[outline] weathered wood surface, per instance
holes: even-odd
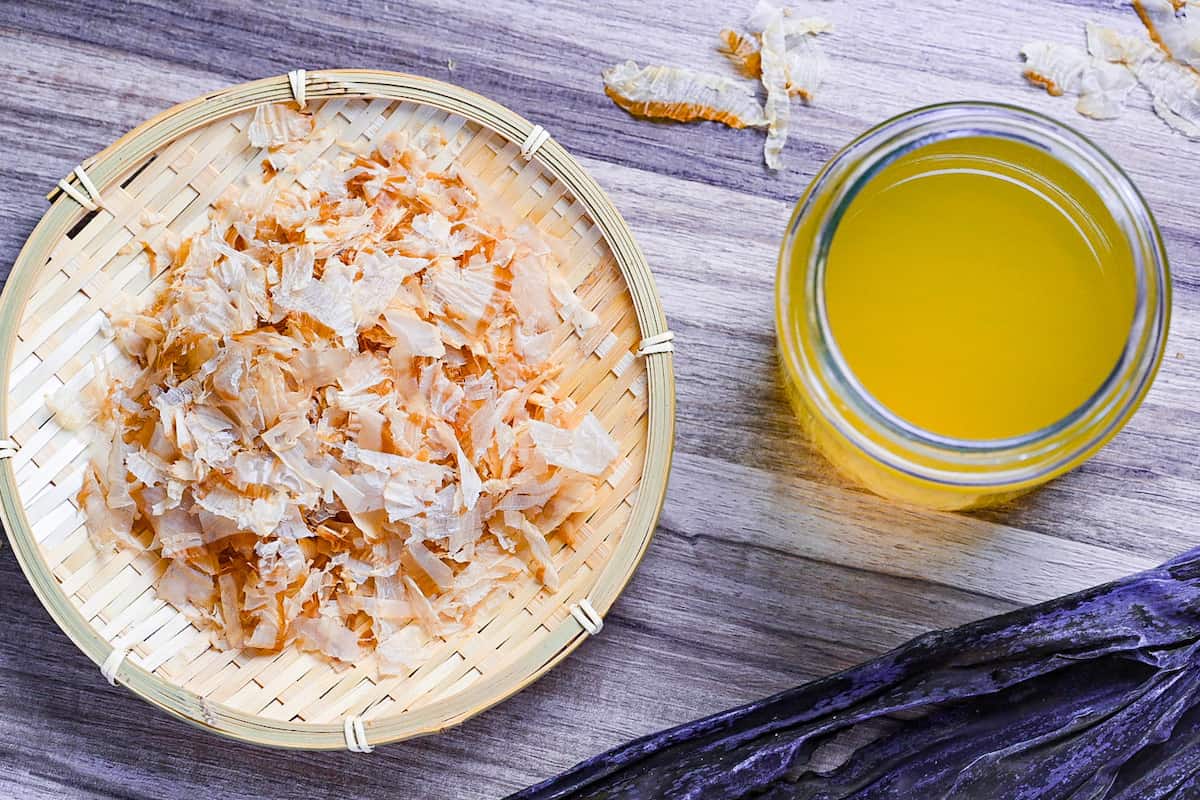
[[[439,737],[384,748],[372,755],[280,753],[226,742],[170,719],[102,679],[43,611],[6,548],[0,564],[0,797],[494,797],[631,737],[781,689],[873,656],[929,628],[956,624],[1139,569],[1200,542],[1200,507],[1195,502],[1200,424],[1194,401],[1200,387],[1200,145],[1180,139],[1159,122],[1139,92],[1125,118],[1102,124],[1076,117],[1069,101],[1034,92],[1018,77],[1017,48],[1034,37],[1080,42],[1088,18],[1136,29],[1133,13],[1110,0],[986,3],[843,0],[816,4],[838,27],[824,42],[836,68],[813,108],[797,109],[784,175],[763,170],[759,135],[708,125],[655,125],[631,119],[602,96],[598,70],[625,57],[722,69],[713,47],[715,31],[745,15],[752,2],[521,3],[507,1],[465,4],[206,4],[0,3],[0,263],[6,271],[44,208],[43,193],[77,163],[139,122],[174,103],[225,85],[301,67],[368,66],[441,77],[490,96],[544,125],[590,169],[625,214],[651,261],[678,344],[678,441],[670,492],[656,540],[602,633],[539,683],[500,707]],[[1051,113],[1083,129],[1128,168],[1158,215],[1173,263],[1176,289],[1169,355],[1145,406],[1121,435],[1089,464],[1010,508],[971,517],[894,508],[839,481],[798,436],[776,380],[772,310],[773,261],[790,206],[823,161],[861,129],[915,105],[969,97],[1010,101]]]

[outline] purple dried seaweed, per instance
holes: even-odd
[[[583,762],[562,775],[512,795],[508,800],[610,800],[644,798],[796,798],[804,800],[882,800],[886,798],[999,798],[1053,800],[1146,800],[1200,797],[1200,552],[1198,548],[1157,568],[1099,587],[954,629],[928,633],[873,661],[772,697],[639,739]],[[823,768],[812,759],[821,747],[848,733],[883,721],[895,720],[885,734],[859,747],[837,767]]]

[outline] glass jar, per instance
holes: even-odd
[[[939,509],[958,510],[1000,503],[1068,471],[1091,456],[1118,432],[1142,401],[1156,373],[1165,346],[1170,304],[1170,280],[1166,255],[1158,228],[1146,203],[1126,174],[1099,148],[1074,130],[1039,114],[1006,105],[973,102],[937,105],[911,111],[871,129],[843,149],[821,170],[795,208],[781,248],[776,283],[776,319],[783,378],[790,399],[811,441],[846,475],[884,497]],[[1101,197],[1129,249],[1137,286],[1130,332],[1114,369],[1093,396],[1061,420],[1034,432],[1005,439],[971,440],[942,436],[907,423],[877,402],[854,376],[832,337],[824,300],[824,272],[837,225],[860,190],[888,163],[926,144],[967,136],[995,136],[1037,147],[1065,164]]]

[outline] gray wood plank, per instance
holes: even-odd
[[[0,797],[496,797],[625,739],[782,689],[870,657],[930,628],[956,624],[1114,577],[1200,543],[1200,511],[1194,501],[1199,459],[1200,321],[1200,146],[1171,134],[1138,94],[1125,118],[1107,123],[1090,121],[1020,81],[1016,50],[1033,37],[1080,41],[1088,18],[1136,30],[1133,14],[1108,0],[970,4],[951,0],[806,3],[834,19],[838,30],[824,42],[836,68],[813,108],[797,109],[786,173],[776,176],[762,168],[760,136],[712,125],[663,125],[634,120],[611,104],[600,91],[599,70],[625,58],[725,69],[713,49],[715,32],[748,11],[753,2],[564,2],[264,4],[89,3],[72,1],[0,4],[0,271],[6,272],[43,209],[45,191],[82,159],[170,104],[232,83],[301,67],[372,66],[444,78],[492,97],[544,125],[584,162],[627,217],[655,270],[671,324],[679,336],[677,459],[661,527],[641,568],[610,616],[604,631],[536,685],[492,711],[440,736],[381,749],[372,755],[287,753],[226,742],[174,720],[105,683],[41,609],[7,549],[0,557]],[[1177,280],[1170,354],[1145,406],[1125,432],[1083,468],[1004,509],[968,516],[899,509],[846,484],[799,438],[776,376],[772,311],[774,257],[791,205],[823,162],[862,129],[895,113],[929,102],[969,98],[1012,101],[1058,116],[1093,137],[1128,169],[1159,216]]]

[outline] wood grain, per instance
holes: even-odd
[[[722,69],[712,37],[753,5],[701,2],[522,3],[504,0],[489,3],[205,4],[4,3],[0,9],[0,265],[7,269],[44,207],[43,193],[80,161],[158,110],[217,87],[298,67],[371,66],[444,78],[492,97],[545,126],[588,167],[625,215],[650,259],[678,342],[678,443],[667,507],[644,564],[609,616],[605,631],[529,690],[459,729],[367,755],[282,753],[228,743],[168,718],[121,690],[108,687],[39,606],[7,550],[0,559],[0,797],[495,797],[630,737],[778,690],[875,655],[929,628],[952,625],[1131,572],[1200,542],[1195,486],[1200,475],[1200,417],[1193,401],[1200,389],[1200,147],[1169,132],[1139,92],[1125,117],[1103,124],[1075,116],[1069,101],[1041,95],[1020,81],[1016,52],[1030,38],[1081,41],[1083,22],[1092,18],[1134,31],[1134,14],[1109,0],[1051,0],[1034,4],[839,0],[815,5],[838,26],[825,44],[836,68],[813,108],[797,109],[786,174],[773,175],[762,168],[760,136],[711,125],[656,125],[630,119],[599,92],[598,70],[625,57]],[[1076,125],[1118,159],[1147,196],[1166,237],[1176,289],[1168,357],[1144,407],[1117,439],[1085,466],[1008,508],[966,517],[895,508],[844,483],[800,440],[776,379],[772,308],[773,263],[789,208],[824,160],[863,128],[913,106],[952,99],[991,99],[1027,105]]]

